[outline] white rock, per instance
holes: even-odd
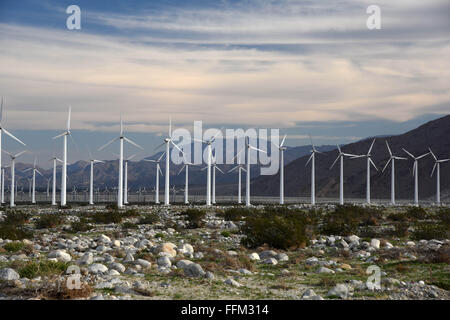
[[[16,280],[20,279],[20,275],[13,269],[9,268],[2,268],[4,269],[0,269],[0,279],[6,281]]]
[[[170,259],[166,256],[161,256],[163,257],[159,257],[157,261],[158,266],[166,268],[170,268],[172,264],[171,263]]]
[[[149,268],[151,265],[152,264],[148,261],[143,259],[137,259],[134,263],[141,266],[141,267],[145,268]]]
[[[48,254],[48,258],[54,258],[58,260],[59,261],[68,262],[72,260],[71,256],[64,250],[56,250],[54,251],[53,251]]]
[[[188,265],[193,263],[192,261],[186,260],[182,259],[184,260],[180,260],[176,263],[176,267],[182,269],[183,269]]]
[[[253,261],[257,261],[260,260],[260,255],[259,257],[258,253],[254,252],[254,253],[249,254],[249,259]]]
[[[187,264],[189,265],[185,266],[184,271],[185,275],[191,277],[201,277],[205,276],[205,272],[204,271],[200,265],[195,263],[191,263],[193,264]]]
[[[317,271],[317,273],[318,273],[334,274],[336,272],[331,269],[324,267],[320,267]]]
[[[278,264],[278,261],[274,258],[268,258],[262,261],[265,264],[274,265]]]
[[[225,280],[224,283],[232,286],[240,287],[242,285],[233,279],[231,278],[229,278]]]
[[[88,267],[88,271],[93,274],[105,274],[108,272],[108,268],[104,265],[102,264],[97,263],[93,264]]]
[[[344,284],[337,284],[337,285],[328,291],[327,295],[328,297],[332,296],[336,296],[342,298],[340,299],[345,299],[351,295],[350,289]]]
[[[94,262],[94,258],[92,253],[91,252],[87,252],[80,258],[79,263],[79,264],[84,265],[89,265],[93,263]]]
[[[371,246],[372,247],[376,249],[379,249],[380,247],[380,240],[378,239],[374,239],[376,238],[372,239],[370,244]]]

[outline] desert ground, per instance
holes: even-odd
[[[77,203],[63,208],[46,205],[19,205],[13,209],[2,207],[0,214],[0,299],[91,299],[95,300],[140,299],[287,299],[291,300],[362,299],[450,299],[450,211],[449,207],[380,206],[343,205],[320,204],[313,209],[309,205],[291,204],[282,206],[270,205],[258,205],[249,209],[241,206],[219,205],[210,207],[178,205],[131,205],[119,211],[114,205],[83,206]]]

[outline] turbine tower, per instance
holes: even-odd
[[[56,205],[56,174],[57,162],[59,162],[63,163],[63,161],[55,156],[49,161],[53,161],[53,170],[52,189],[52,205]]]
[[[201,142],[207,145],[207,177],[206,200],[206,204],[207,206],[211,206],[211,175],[212,155],[212,144],[216,139],[218,135],[223,131],[219,130],[218,130],[216,134],[208,140],[202,140],[192,139],[195,141]]]
[[[431,174],[431,178],[436,168],[436,204],[439,205],[440,205],[440,164],[445,162],[450,161],[450,159],[446,159],[438,160],[434,153],[432,151],[430,147],[429,149],[430,153],[434,159],[435,163],[434,165]]]
[[[217,167],[216,160],[215,156],[213,157],[212,170],[212,204],[216,204],[215,189],[216,191],[215,185],[216,187],[216,169],[223,174],[225,173],[221,170],[221,169]]]
[[[123,131],[123,127],[122,114],[120,117],[120,135],[107,143],[98,149],[99,151],[102,150],[114,142],[118,140],[119,140],[120,144],[119,161],[119,169],[118,186],[117,190],[118,194],[117,199],[117,204],[118,208],[123,208],[123,151],[124,141],[128,142],[129,143],[142,150],[144,150],[141,146],[137,144],[128,138],[124,136]]]
[[[4,172],[5,174],[4,168],[6,167],[2,167],[1,170],[1,204],[4,204],[5,203],[4,198]]]
[[[10,203],[10,207],[15,207],[14,196],[15,198],[15,190],[17,190],[15,184],[15,159],[26,152],[27,152],[27,149],[16,154],[13,154],[6,151],[4,152],[6,153],[10,156],[11,160],[11,184]]]
[[[395,205],[395,160],[407,160],[407,158],[395,156],[393,155],[391,150],[387,141],[386,140],[386,144],[390,157],[383,169],[382,172],[384,172],[390,161],[391,163],[391,205]]]
[[[22,172],[26,172],[32,170],[32,204],[35,204],[36,202],[35,193],[35,189],[36,171],[39,175],[43,176],[41,172],[36,168],[36,165],[37,159],[35,158],[33,167],[25,170]]]
[[[415,205],[418,205],[419,201],[418,196],[418,160],[422,159],[423,158],[429,154],[429,152],[420,156],[416,157],[409,152],[405,149],[403,147],[403,151],[407,153],[412,159],[414,159],[413,171],[414,181],[414,201]]]
[[[185,199],[184,203],[187,204],[189,204],[188,194],[189,178],[189,166],[194,166],[196,165],[190,162],[185,159],[185,160],[184,164],[180,170],[179,169],[178,176],[185,168],[185,186],[184,190],[185,194]]]
[[[94,164],[97,163],[104,163],[104,161],[98,160],[93,158],[91,153],[89,150],[90,160],[90,175],[89,194],[89,204],[92,205],[94,204],[93,200],[94,196],[94,185],[93,181],[94,171]]]
[[[267,152],[265,151],[257,148],[251,145],[250,145],[248,136],[246,136],[245,139],[245,144],[244,148],[239,151],[233,159],[234,160],[242,151],[246,150],[246,202],[246,206],[249,207],[251,206],[250,199],[250,151],[253,150],[265,153]]]
[[[339,152],[338,156],[330,168],[330,171],[339,159],[340,161],[340,204],[343,205],[344,203],[344,192],[343,173],[343,169],[344,157],[357,157],[357,155],[345,153],[341,151],[341,149],[339,145],[337,145],[338,150]]]
[[[279,149],[280,155],[280,197],[279,202],[280,204],[284,204],[284,152],[286,149],[286,147],[284,147],[284,143],[286,138],[286,135],[285,135],[282,140],[280,144],[281,145],[273,144]]]
[[[169,205],[170,203],[169,199],[170,195],[170,184],[169,186],[170,180],[170,144],[171,144],[180,151],[182,152],[182,151],[173,141],[172,136],[171,123],[171,119],[169,119],[169,128],[168,137],[164,138],[164,142],[160,145],[155,148],[155,150],[159,149],[161,146],[165,145],[166,164],[165,169],[165,194],[164,203],[165,205]]]
[[[125,164],[124,179],[124,204],[128,204],[128,162],[134,158],[137,154],[133,154],[133,155],[129,157],[124,160]]]
[[[374,163],[371,158],[371,153],[373,146],[375,142],[375,139],[373,139],[372,144],[371,144],[367,154],[363,155],[358,155],[350,159],[363,158],[365,157],[367,161],[366,182],[366,203],[370,205],[371,200],[370,191],[370,167],[372,164],[374,168],[378,171],[378,169]]]
[[[67,122],[67,127],[66,131],[61,134],[54,137],[53,138],[53,139],[57,139],[61,137],[63,137],[63,158],[62,165],[61,186],[61,206],[65,206],[66,204],[66,196],[67,174],[67,136],[70,136],[73,140],[70,129],[71,107],[69,107]]]
[[[155,160],[151,159],[144,159],[144,161],[156,163],[156,171],[155,198],[155,203],[158,204],[159,204],[159,174],[163,175],[161,170],[160,167],[160,161],[165,154],[166,153],[162,153],[162,154],[159,158]]]
[[[227,172],[230,173],[236,170],[238,170],[238,204],[240,204],[242,203],[241,196],[241,171],[242,171],[246,172],[245,167],[241,162],[241,156],[239,156],[238,161],[238,165]]]
[[[313,144],[311,136],[310,135],[311,145],[312,146],[311,155],[305,165],[305,168],[311,160],[311,205],[315,205],[316,203],[315,190],[315,154],[321,154],[325,155],[324,153],[320,152],[316,149],[314,144]]]
[[[26,144],[12,134],[4,128],[2,123],[3,103],[3,97],[1,97],[0,108],[0,150],[2,150],[2,135],[3,131],[4,133],[24,146],[26,146]],[[2,164],[1,151],[0,154],[0,168],[2,168]],[[4,199],[2,196],[2,201],[0,202],[4,203]],[[2,180],[2,181],[5,180],[2,177]],[[2,172],[2,176],[3,177],[3,170]]]

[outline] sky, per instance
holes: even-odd
[[[62,144],[50,138],[64,130],[69,104],[72,108],[72,132],[76,144],[69,143],[69,160],[87,159],[89,148],[96,158],[114,159],[115,146],[98,153],[97,148],[117,135],[119,119],[122,112],[127,135],[147,149],[138,158],[152,154],[167,130],[169,116],[175,127],[191,128],[194,120],[202,120],[205,127],[250,128],[277,128],[288,135],[287,146],[307,145],[310,133],[316,144],[348,143],[370,136],[402,133],[430,120],[449,113],[450,89],[450,2],[446,0],[370,0],[313,0],[173,1],[111,1],[1,0],[0,5],[0,93],[4,98],[3,126],[27,143],[29,151],[21,160],[30,162],[37,155],[39,165],[49,167],[48,159],[55,153],[60,156]],[[81,30],[68,30],[66,8],[74,3],[81,8]],[[366,25],[368,5],[377,4],[381,10],[381,30],[369,30]],[[5,137],[3,148],[12,151],[23,150],[12,140]]]

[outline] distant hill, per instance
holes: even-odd
[[[402,148],[417,156],[426,153],[429,146],[438,158],[450,158],[450,115],[429,122],[415,129],[400,135],[377,138],[372,151],[372,158],[380,172],[371,169],[371,198],[390,198],[390,165],[383,174],[381,171],[389,157],[385,142],[387,139],[394,154],[400,156],[408,157]],[[337,150],[326,152],[326,156],[318,155],[316,159],[316,196],[321,197],[339,197],[339,167],[338,163],[331,171],[329,168],[337,156]],[[310,166],[304,167],[309,156],[304,156],[293,161],[285,167],[285,196],[310,196]],[[353,197],[364,198],[366,185],[366,159],[346,159],[344,161],[344,197]],[[414,189],[412,172],[413,160],[409,159],[405,161],[396,161],[396,198],[408,199],[413,198]],[[419,161],[419,198],[425,198],[434,197],[436,188],[436,176],[430,177],[434,161],[430,155]],[[254,179],[251,184],[251,191],[253,195],[270,195],[274,196],[279,194],[279,174],[272,176],[261,176]],[[373,140],[370,138],[342,146],[344,152],[355,154],[365,154]],[[450,163],[443,163],[441,167],[441,188],[443,196],[448,196],[450,192]]]

